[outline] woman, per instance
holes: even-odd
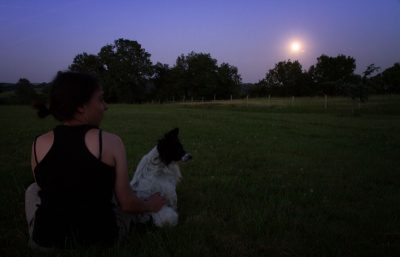
[[[128,171],[125,149],[122,140],[117,136],[99,129],[100,124],[107,106],[103,98],[103,92],[97,80],[90,75],[71,72],[62,72],[57,75],[52,84],[48,109],[43,105],[37,105],[39,117],[44,117],[50,114],[63,123],[50,131],[37,137],[33,142],[31,164],[35,183],[26,190],[26,212],[30,235],[30,246],[43,249],[72,247],[76,245],[111,244],[125,235],[129,227],[129,223],[119,218],[120,211],[127,213],[158,212],[166,202],[158,193],[145,200],[139,199],[132,190],[129,184]],[[117,209],[113,203],[114,195],[118,205]]]

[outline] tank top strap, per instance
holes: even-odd
[[[101,162],[102,152],[102,131],[103,130],[99,129],[99,158],[98,158]]]

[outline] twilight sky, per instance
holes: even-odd
[[[187,54],[191,51],[208,53],[220,63],[226,62],[238,68],[244,82],[256,82],[265,77],[265,73],[278,62],[289,59],[299,60],[305,70],[316,63],[316,58],[322,54],[333,56],[340,54],[350,55],[356,59],[357,66],[356,73],[364,71],[367,65],[374,63],[384,69],[400,61],[400,0],[149,0],[56,0],[0,0],[0,82],[17,82],[22,76],[33,82],[49,82],[58,71],[67,69],[77,54],[84,52],[96,55],[102,46],[113,43],[118,37],[138,41],[151,55],[152,63],[160,62],[173,65],[180,54]],[[290,50],[290,43],[296,39],[302,44],[300,52],[295,53]]]

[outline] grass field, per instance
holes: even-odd
[[[359,106],[344,98],[330,99],[326,110],[323,98],[279,99],[258,99],[200,103],[181,103],[161,105],[111,105],[102,124],[103,129],[120,135],[126,146],[131,173],[143,154],[147,153],[163,133],[174,127],[181,128],[181,139],[185,147],[194,157],[193,162],[180,166],[184,178],[178,189],[180,224],[173,228],[133,231],[127,243],[111,248],[97,248],[58,252],[59,256],[400,256],[400,96],[371,97],[369,103]],[[24,189],[32,180],[30,168],[30,148],[34,136],[50,129],[57,123],[53,119],[39,120],[31,108],[24,106],[0,106],[0,156],[1,160],[0,183],[0,256],[43,256],[27,249],[27,227],[24,215]]]

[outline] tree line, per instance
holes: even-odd
[[[98,78],[103,88],[105,100],[111,103],[123,102],[128,103],[137,103],[149,101],[193,100],[225,99],[242,97],[246,95],[253,97],[263,97],[268,95],[279,96],[314,96],[319,95],[346,96],[363,101],[367,100],[369,94],[400,94],[400,63],[396,63],[391,67],[381,72],[379,67],[372,64],[368,66],[362,75],[355,74],[356,61],[352,56],[339,55],[335,57],[323,55],[317,58],[317,63],[311,66],[308,70],[304,70],[299,62],[290,60],[282,61],[266,72],[265,77],[255,84],[243,84],[237,67],[226,63],[219,64],[209,53],[200,53],[192,52],[178,56],[173,67],[159,62],[153,64],[150,59],[150,54],[136,41],[120,38],[109,44],[102,47],[98,54],[89,54],[84,52],[76,55],[68,69],[72,71],[91,73]],[[14,97],[12,102],[19,103],[28,103],[34,99],[46,99],[49,91],[49,83],[33,85],[26,78],[21,78],[16,84]],[[0,103],[5,100],[0,98]]]
[[[105,99],[109,102],[126,102],[130,103],[147,101],[150,99],[164,101],[176,97],[189,99],[202,97],[206,98],[210,98],[215,95],[222,99],[227,97],[231,94],[238,96],[240,91],[241,78],[236,67],[227,63],[217,64],[217,60],[212,58],[210,54],[192,52],[186,55],[180,55],[177,59],[175,64],[172,68],[168,64],[157,63],[153,65],[150,59],[150,54],[144,50],[138,42],[124,39],[118,39],[113,44],[104,46],[97,55],[83,53],[76,56],[69,68],[72,71],[87,72],[96,75],[100,80],[103,87]]]
[[[267,95],[290,96],[315,96],[319,95],[340,96],[348,96],[354,99],[358,99],[363,102],[367,100],[369,94],[400,94],[400,63],[396,63],[391,67],[379,73],[380,68],[371,63],[361,75],[354,73],[356,66],[356,61],[352,56],[339,55],[335,57],[331,57],[326,55],[322,55],[317,58],[317,63],[311,66],[308,71],[303,70],[301,64],[297,61],[288,60],[277,63],[274,68],[269,70],[266,74],[264,79],[249,87],[248,93],[252,96],[258,97]]]

